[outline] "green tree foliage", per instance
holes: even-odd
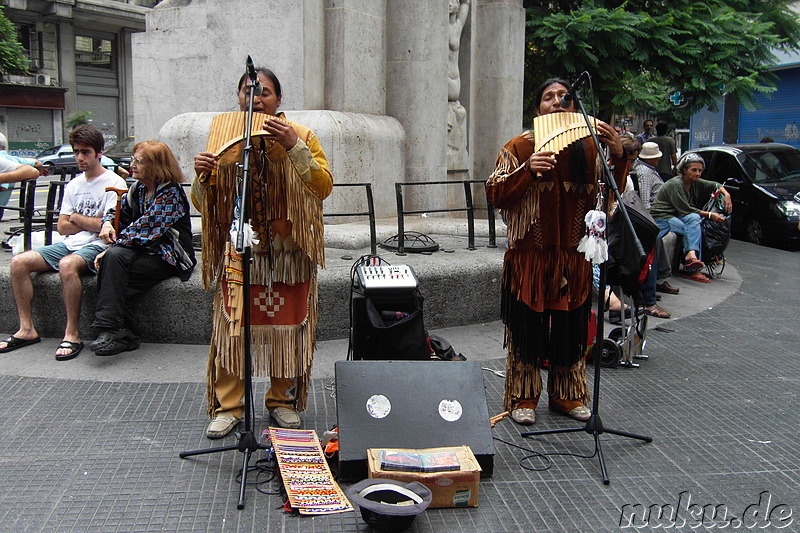
[[[78,111],[71,114],[67,119],[65,123],[67,129],[71,130],[79,126],[89,124],[90,120],[93,115],[93,111]]]
[[[536,86],[550,76],[557,75],[575,79],[580,72],[587,70],[592,74],[594,94],[599,101],[599,117],[609,119],[613,114],[646,111],[678,121],[705,107],[717,109],[726,94],[734,96],[746,106],[753,107],[756,94],[768,94],[775,90],[774,77],[767,70],[774,62],[772,49],[799,49],[800,23],[797,15],[788,8],[789,0],[640,0],[616,1],[524,0],[527,13],[526,34],[526,118],[534,115],[532,93]],[[676,109],[667,97],[677,90],[686,98],[683,107]],[[590,92],[585,89],[581,94],[586,97]]]
[[[17,28],[3,13],[2,7],[0,7],[0,74],[23,74],[27,73],[29,66],[29,60],[25,50],[21,44],[17,41]]]

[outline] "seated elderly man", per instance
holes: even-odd
[[[661,188],[652,204],[650,212],[660,229],[659,239],[670,231],[683,236],[683,246],[682,275],[688,279],[706,283],[711,281],[699,271],[706,267],[700,258],[702,247],[701,219],[708,218],[719,223],[725,220],[724,215],[703,210],[711,195],[718,190],[723,194],[725,207],[729,214],[732,210],[731,196],[719,183],[701,179],[705,164],[701,156],[690,152],[680,159],[676,168],[679,174],[666,182]]]

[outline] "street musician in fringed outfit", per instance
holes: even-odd
[[[495,169],[486,186],[488,200],[504,212],[508,228],[508,248],[505,253],[502,278],[501,315],[506,327],[507,358],[504,403],[513,420],[524,425],[534,424],[536,407],[543,387],[540,372],[541,365],[549,364],[548,390],[549,408],[579,420],[586,420],[592,415],[588,407],[589,395],[585,372],[585,355],[591,303],[591,265],[576,248],[586,231],[584,216],[595,207],[602,167],[592,138],[586,137],[574,142],[557,154],[553,151],[534,152],[535,132],[527,131],[506,143],[498,156]],[[569,81],[554,78],[542,83],[535,95],[538,115],[573,111],[573,105],[563,109],[558,101],[570,88]],[[625,183],[628,164],[618,134],[607,123],[597,122],[598,137],[609,147],[616,182],[621,191]]]
[[[254,98],[254,111],[268,115],[259,127],[270,135],[254,137],[251,161],[250,212],[254,236],[259,242],[252,247],[251,282],[251,349],[254,375],[270,377],[270,387],[265,397],[265,406],[280,427],[300,427],[299,411],[305,411],[313,357],[317,319],[317,266],[324,266],[324,251],[322,201],[331,193],[333,181],[326,157],[312,130],[284,119],[277,111],[282,95],[279,81],[271,71],[259,67],[257,75],[264,92]],[[203,151],[195,156],[194,165],[197,176],[192,186],[192,200],[203,215],[202,256],[203,283],[207,290],[214,286],[214,319],[208,366],[208,412],[212,420],[207,429],[208,438],[222,438],[236,426],[243,415],[244,372],[242,319],[243,313],[242,264],[230,241],[233,206],[238,193],[237,166],[241,161],[241,146],[221,155]],[[243,75],[238,84],[239,108],[247,110],[249,85]]]

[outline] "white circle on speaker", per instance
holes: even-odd
[[[391,401],[384,395],[377,394],[369,397],[366,403],[366,410],[370,416],[376,419],[382,419],[389,415],[391,411]]]
[[[459,420],[463,414],[463,410],[462,406],[458,400],[452,400],[444,399],[440,401],[438,409],[440,415],[445,421],[452,422]]]

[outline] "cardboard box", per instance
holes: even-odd
[[[390,479],[406,483],[416,481],[421,483],[430,489],[432,493],[432,500],[430,508],[477,507],[478,503],[478,494],[481,469],[474,455],[469,446],[420,449],[377,448],[367,449],[368,471],[368,478],[375,478]],[[459,459],[460,470],[439,472],[413,472],[381,470],[381,455],[382,451],[388,451],[404,453],[429,453],[454,452]]]

